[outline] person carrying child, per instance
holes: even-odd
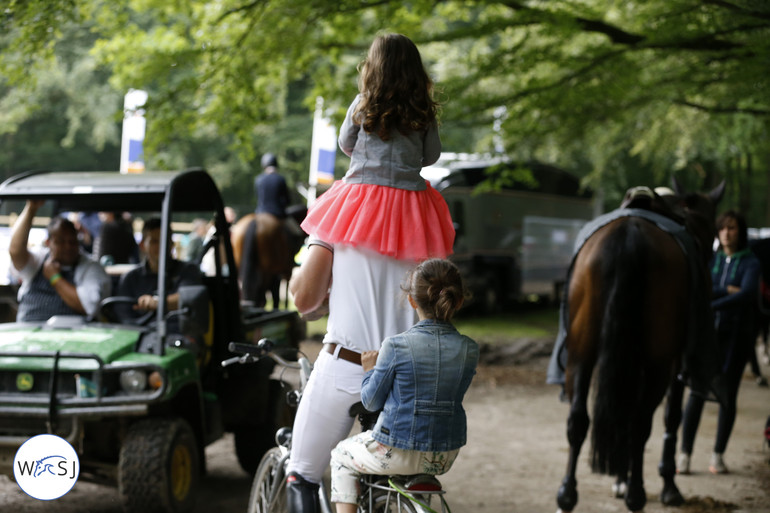
[[[475,373],[479,357],[479,347],[472,339],[459,333],[451,323],[451,319],[464,301],[463,285],[458,268],[448,260],[430,259],[418,265],[411,274],[404,289],[410,304],[418,314],[419,322],[405,332],[385,339],[379,352],[367,351],[361,355],[364,374],[361,397],[366,410],[375,411],[382,409],[374,428],[340,442],[331,454],[332,487],[331,498],[336,504],[337,513],[354,513],[357,507],[358,479],[361,473],[382,475],[443,474],[450,469],[467,437],[466,415],[462,405],[463,398]]]
[[[421,168],[438,160],[441,148],[436,119],[437,104],[432,97],[433,85],[423,66],[418,49],[410,39],[400,34],[385,34],[375,39],[360,70],[359,93],[351,106],[340,132],[339,145],[352,158],[348,173],[315,201],[301,227],[310,235],[307,256],[289,284],[297,309],[304,315],[312,315],[328,305],[327,333],[295,418],[287,483],[288,510],[292,513],[319,511],[317,488],[329,463],[331,450],[350,433],[353,421],[347,410],[359,400],[363,372],[360,353],[379,349],[383,339],[410,329],[417,318],[398,290],[410,268],[427,258],[444,258],[452,252],[454,229],[446,202],[420,175]]]

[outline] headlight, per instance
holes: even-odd
[[[141,370],[132,369],[121,372],[120,377],[120,382],[122,389],[128,393],[138,393],[144,391],[147,385],[147,376],[146,372]]]
[[[160,389],[163,385],[163,376],[159,371],[154,371],[150,373],[148,379],[148,383],[151,389],[156,390]]]

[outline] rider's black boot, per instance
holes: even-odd
[[[287,503],[289,513],[320,513],[320,507],[318,491],[320,485],[309,482],[295,472],[291,472],[287,477],[286,487],[287,493]]]

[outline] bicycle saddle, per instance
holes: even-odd
[[[373,428],[379,415],[379,412],[370,412],[364,407],[361,401],[358,401],[351,406],[349,410],[349,415],[354,418],[357,418],[363,430],[369,430]]]

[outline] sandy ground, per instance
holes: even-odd
[[[488,358],[499,363],[481,366],[465,401],[469,422],[469,441],[451,471],[442,478],[453,513],[556,512],[555,495],[564,473],[568,447],[565,434],[568,405],[559,402],[557,388],[543,384],[547,359],[541,351],[525,349],[526,357]],[[736,425],[725,458],[731,473],[717,476],[707,473],[708,461],[715,434],[717,406],[709,402],[706,406],[692,459],[692,475],[677,477],[677,483],[688,502],[681,508],[663,507],[658,497],[662,484],[657,472],[663,432],[662,407],[657,411],[652,435],[646,449],[645,480],[648,498],[646,513],[736,512],[747,513],[770,512],[770,451],[763,442],[764,424],[770,412],[770,389],[758,387],[747,371],[740,393]],[[195,512],[245,513],[251,481],[241,470],[235,458],[230,436],[207,448],[209,474],[202,484]],[[62,498],[47,503],[27,497],[10,479],[0,476],[0,512],[91,512],[116,513],[121,511],[115,488],[80,482]],[[576,512],[625,512],[624,502],[611,496],[612,478],[590,474],[587,445],[582,454],[577,478],[580,497]],[[770,376],[770,369],[764,366],[765,375]]]

